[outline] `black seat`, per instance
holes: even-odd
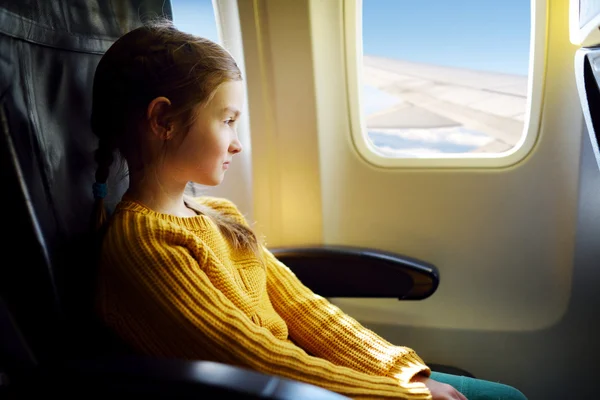
[[[575,63],[575,70],[577,86],[583,113],[592,148],[599,168],[600,168],[600,48],[595,47],[589,48],[581,48],[576,52]]]
[[[59,342],[70,343],[69,349],[75,349],[75,340],[89,340],[74,330],[83,325],[73,319],[87,315],[83,310],[90,304],[93,252],[86,234],[89,230],[89,208],[93,204],[88,184],[93,178],[94,162],[91,156],[97,144],[89,129],[90,89],[96,65],[103,53],[122,32],[135,27],[136,22],[130,18],[139,5],[134,2],[122,10],[123,14],[101,19],[100,15],[113,15],[106,2],[97,2],[98,14],[84,11],[92,9],[93,3],[81,1],[48,2],[40,1],[12,1],[3,3],[0,13],[1,72],[0,77],[2,133],[2,172],[9,196],[3,198],[4,206],[14,221],[14,230],[3,244],[5,255],[25,247],[17,256],[20,263],[6,266],[2,271],[2,294],[33,351],[41,359],[54,356],[53,351],[64,351]],[[106,201],[113,206],[120,193],[116,190]],[[112,177],[114,187],[125,187],[127,180],[118,181]],[[148,7],[158,7],[161,1],[141,2]],[[73,20],[62,19],[66,9]],[[64,330],[64,322],[73,324]]]

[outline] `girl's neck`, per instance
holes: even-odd
[[[161,213],[182,217],[196,216],[196,212],[185,205],[184,198],[185,184],[179,184],[175,182],[170,182],[154,177],[151,178],[146,176],[144,179],[139,179],[135,174],[131,174],[129,187],[125,195],[126,198],[141,203],[152,210]]]

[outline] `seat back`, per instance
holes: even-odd
[[[582,110],[592,149],[599,168],[600,168],[600,2],[592,0],[570,0],[570,14],[569,18],[570,30],[570,38],[572,42],[580,47],[575,56],[575,76]]]
[[[594,154],[599,168],[600,168],[600,67],[600,49],[596,48],[582,48],[576,52],[575,68],[578,90],[583,113],[592,148]]]
[[[95,259],[89,233],[93,197],[91,188],[96,167],[93,156],[98,141],[89,127],[94,72],[101,56],[119,36],[141,25],[144,17],[160,15],[172,16],[170,3],[162,0],[8,0],[0,4],[0,169],[5,187],[2,198],[3,207],[10,220],[4,226],[6,240],[0,241],[5,260],[0,267],[0,295],[36,360],[65,356],[68,352],[93,348],[93,337],[88,336],[84,328],[90,317]],[[127,178],[117,172],[109,178],[110,191],[105,201],[109,211],[116,203],[127,186]],[[9,365],[17,360],[3,360]]]

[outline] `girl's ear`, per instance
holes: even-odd
[[[147,111],[147,119],[151,133],[155,137],[162,140],[167,140],[171,138],[174,132],[174,127],[168,116],[168,111],[171,105],[170,99],[162,96],[152,100],[148,106]]]

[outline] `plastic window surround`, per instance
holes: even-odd
[[[540,124],[545,78],[548,0],[531,0],[531,27],[527,108],[524,123],[525,132],[518,143],[509,151],[503,153],[487,154],[478,153],[446,154],[442,157],[414,158],[401,158],[383,157],[372,150],[365,136],[366,124],[362,116],[362,89],[359,78],[362,74],[362,0],[344,0],[344,33],[346,56],[347,97],[352,139],[355,149],[364,160],[377,167],[394,168],[499,168],[512,166],[522,161],[532,150],[538,138]]]

